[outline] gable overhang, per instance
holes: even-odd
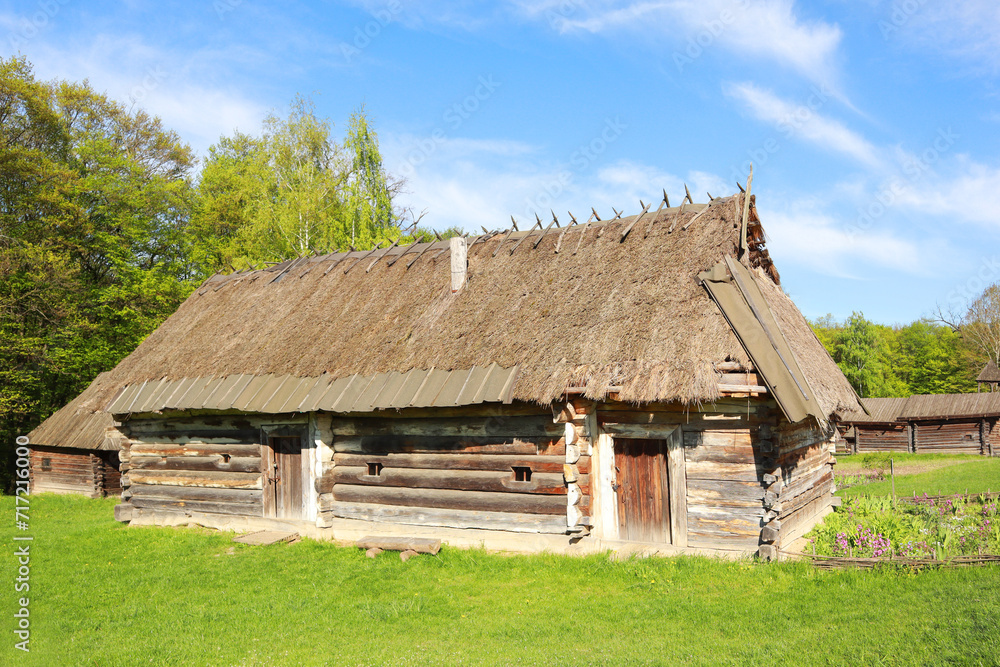
[[[810,386],[755,280],[749,269],[728,256],[712,268],[699,274],[699,279],[717,305],[750,357],[758,373],[790,422],[797,423],[812,415],[821,426],[828,423]]]

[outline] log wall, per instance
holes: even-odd
[[[811,527],[818,514],[831,505],[834,486],[833,467],[835,463],[833,426],[824,431],[811,417],[793,425],[781,418],[775,436],[778,470],[766,476],[764,481],[770,484],[765,494],[764,506],[767,511],[764,528],[761,533],[761,555],[770,559],[777,556],[773,549],[786,546]]]
[[[774,419],[774,404],[765,398],[737,399],[722,399],[715,404],[685,407],[679,404],[632,406],[625,404],[603,404],[598,407],[598,419],[601,429],[612,436],[631,438],[666,438],[677,426],[683,430],[683,480],[672,478],[671,483],[679,482],[684,488],[683,500],[673,502],[672,512],[682,511],[686,519],[686,546],[754,551],[759,544],[764,507],[764,474],[776,461],[769,456]]]
[[[916,452],[941,453],[982,454],[984,449],[980,434],[980,419],[965,421],[949,421],[917,422],[915,426],[914,444]]]
[[[119,429],[127,439],[121,455],[122,499],[138,509],[183,510],[262,517],[261,428],[265,425],[299,422],[303,428],[308,420],[303,416],[288,417],[265,415],[179,413],[165,417],[143,416],[123,421]]]
[[[525,532],[567,532],[566,429],[547,408],[514,405],[430,410],[416,409],[329,417],[333,453],[317,482],[320,516],[327,520],[342,518],[467,528],[492,528]],[[589,513],[590,456],[581,456],[576,465],[583,514]]]
[[[855,450],[859,453],[878,451],[905,452],[910,451],[910,428],[908,424],[902,423],[897,425],[886,425],[858,426],[856,430]]]
[[[96,498],[114,494],[121,488],[117,483],[117,470],[111,467],[118,456],[109,456],[115,452],[99,452],[90,450],[39,446],[31,445],[29,477],[33,493],[53,492],[60,493],[77,493]]]
[[[995,455],[1000,448],[996,417],[901,422],[897,425],[873,424],[857,424],[855,441],[844,448],[844,453],[860,453],[880,451],[895,452],[923,452],[934,453]]]

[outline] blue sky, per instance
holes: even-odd
[[[146,107],[202,154],[223,134],[258,131],[265,113],[284,114],[296,93],[312,97],[319,112],[340,127],[361,103],[376,123],[389,171],[409,179],[405,199],[431,227],[498,228],[541,212],[612,215],[611,206],[632,214],[665,189],[676,204],[687,182],[697,202],[733,192],[754,162],[753,189],[783,285],[806,315],[846,317],[854,310],[882,323],[906,322],[943,308],[957,308],[1000,277],[1000,86],[1000,4],[992,0],[816,0],[707,0],[434,2],[393,0],[283,4],[251,0],[207,0],[198,3],[86,2],[79,0],[0,1],[0,54],[25,54],[41,78],[89,79],[94,88]]]

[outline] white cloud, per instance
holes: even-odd
[[[46,44],[37,44],[31,60],[40,79],[58,78],[74,81],[88,80],[93,88],[126,105],[134,104],[161,119],[165,127],[174,130],[201,155],[224,134],[231,134],[235,129],[256,133],[267,110],[264,106],[247,98],[243,93],[227,84],[216,84],[217,70],[223,70],[224,53],[180,55],[163,51],[134,36],[96,35],[86,49]]]
[[[835,77],[835,57],[843,34],[839,27],[822,21],[802,21],[797,14],[794,0],[683,0],[643,1],[599,0],[587,4],[545,1],[533,2],[522,0],[516,3],[521,11],[529,17],[546,20],[562,32],[585,31],[593,33],[612,33],[625,30],[653,33],[666,40],[676,49],[675,57],[695,59],[716,43],[744,58],[750,57],[772,61],[794,70],[815,81],[831,82]]]
[[[870,167],[880,167],[883,162],[876,147],[860,135],[836,121],[821,115],[819,111],[829,94],[822,91],[810,93],[807,99],[798,104],[778,97],[771,92],[758,87],[750,82],[726,86],[725,93],[741,102],[757,119],[773,124],[787,137],[795,137],[808,141],[828,150],[842,153]]]
[[[927,215],[939,216],[948,220],[977,224],[1000,229],[1000,218],[997,213],[1000,209],[1000,168],[988,166],[960,154],[936,171],[928,164],[926,174],[913,180],[899,179],[892,184],[897,204]],[[947,175],[939,174],[946,169]]]
[[[818,273],[844,278],[854,278],[870,272],[870,267],[875,266],[912,274],[919,273],[922,266],[920,249],[911,241],[902,239],[885,230],[854,231],[812,202],[800,201],[780,209],[761,203],[762,224],[769,238],[768,247],[779,269],[784,265],[795,263]]]
[[[889,40],[899,36],[916,41],[922,47],[941,51],[965,60],[974,68],[988,68],[994,70],[1000,68],[1000,5],[994,0],[964,0],[960,2],[934,3],[923,0],[915,0],[911,3],[894,3],[886,7],[887,15],[878,23],[884,37]]]

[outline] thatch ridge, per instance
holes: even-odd
[[[519,369],[512,394],[515,400],[549,403],[573,387],[598,400],[613,389],[624,402],[709,402],[719,397],[717,361],[749,362],[747,354],[696,276],[727,255],[738,256],[742,194],[702,204],[599,223],[469,238],[467,286],[451,293],[448,241],[387,250],[361,251],[294,260],[264,269],[211,278],[112,372],[104,392],[107,401],[125,385],[165,378],[281,374],[303,377],[362,375],[433,368],[449,370],[491,365]],[[778,277],[764,247],[764,236],[751,198],[749,263],[761,269],[757,279],[770,285],[794,349],[825,407],[836,410],[849,400],[840,383],[816,380],[813,373],[840,373],[836,366],[808,358],[825,350],[800,330],[804,319],[775,283]]]

